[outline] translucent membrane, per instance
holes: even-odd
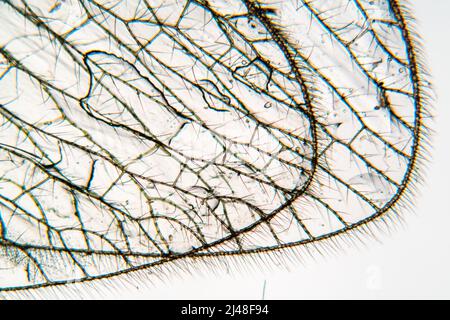
[[[185,259],[208,259],[219,256],[257,254],[290,247],[298,247],[348,234],[387,215],[396,216],[398,204],[407,204],[411,184],[417,179],[417,165],[422,149],[424,108],[422,75],[406,10],[396,0],[224,1],[220,0],[120,1],[23,1],[5,0],[0,7],[0,290],[15,290],[103,278],[140,269],[149,269]]]

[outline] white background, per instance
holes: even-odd
[[[117,289],[108,288],[108,283],[103,283],[103,290],[98,291],[99,285],[87,285],[83,291],[85,297],[127,299],[261,299],[263,295],[263,287],[266,282],[265,299],[313,299],[317,298],[360,299],[427,298],[450,299],[450,293],[450,135],[450,70],[449,66],[450,54],[450,0],[414,0],[412,5],[417,21],[417,30],[422,36],[426,60],[433,77],[434,88],[437,98],[433,104],[436,117],[433,128],[436,132],[433,139],[432,161],[426,176],[426,184],[420,187],[422,195],[417,198],[414,212],[405,216],[406,222],[390,234],[383,234],[378,237],[379,242],[370,239],[355,248],[318,257],[314,260],[310,259],[304,264],[296,263],[289,271],[283,270],[240,272],[235,270],[233,276],[221,274],[169,275],[162,280],[150,282],[144,274],[141,281],[134,281],[133,285],[124,283]]]

